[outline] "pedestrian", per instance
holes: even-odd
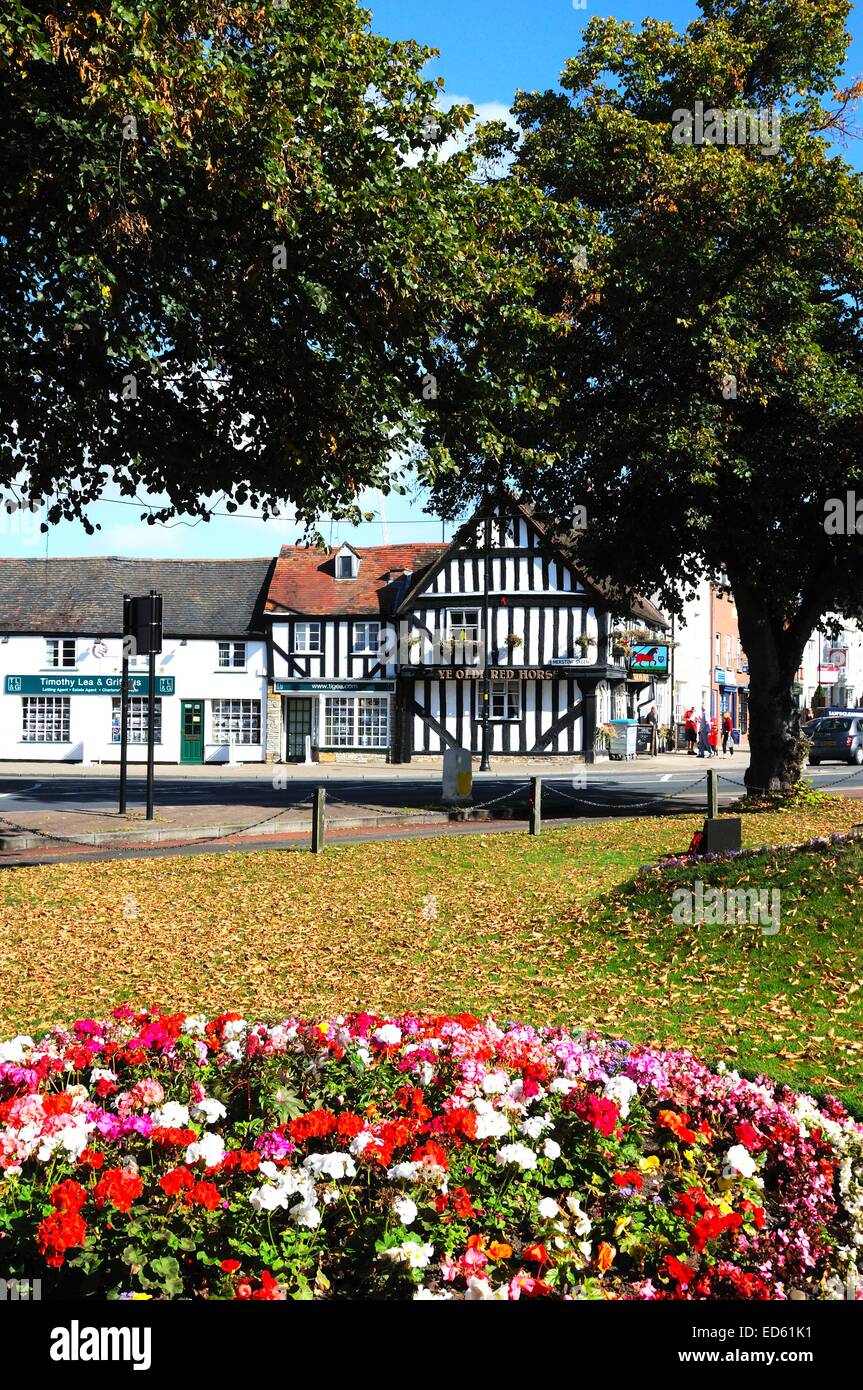
[[[722,724],[722,750],[723,754],[733,755],[734,750],[733,733],[733,722],[730,714],[727,710],[723,715]]]
[[[697,726],[694,707],[691,707],[684,712],[684,723],[686,747],[687,755],[695,755],[696,750]]]
[[[710,725],[708,739],[710,748],[711,756],[714,757],[718,756],[719,746],[719,721],[716,715],[710,720]]]
[[[651,708],[646,717],[646,721],[649,727],[650,735],[650,752],[652,756],[656,756],[658,751],[658,716],[655,704]]]
[[[702,758],[706,756],[711,756],[710,743],[709,745],[710,726],[708,718],[706,714],[706,710],[702,707],[698,725],[698,757]]]

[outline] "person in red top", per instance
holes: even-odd
[[[712,756],[718,756],[719,732],[719,721],[717,716],[713,716],[710,721],[708,740]]]
[[[727,710],[722,717],[722,750],[723,754],[732,755],[734,751],[733,734],[733,722],[730,714]]]
[[[685,711],[683,716],[685,732],[687,755],[695,755],[695,748],[697,736],[697,724],[694,707],[691,707]]]

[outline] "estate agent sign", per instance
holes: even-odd
[[[120,696],[122,680],[120,675],[95,675],[59,674],[55,675],[5,675],[5,693],[25,695],[109,695]],[[149,694],[149,676],[129,674],[128,689],[131,695],[143,696]],[[155,695],[160,696],[172,696],[175,691],[175,676],[158,676],[156,680]]]

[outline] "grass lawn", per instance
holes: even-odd
[[[122,1001],[209,1012],[231,1006],[259,1016],[369,1009],[494,1012],[500,1017],[590,1026],[633,1040],[686,1043],[710,1062],[719,1058],[816,1090],[835,1090],[863,1112],[863,848],[794,857],[781,855],[679,871],[661,887],[632,887],[637,868],[658,855],[685,850],[700,817],[582,823],[532,839],[525,834],[491,834],[330,848],[318,858],[298,853],[253,853],[11,869],[0,875],[0,1037],[103,1011]],[[680,927],[671,920],[672,887],[699,877],[706,883],[782,889],[781,932],[765,938],[757,925]],[[745,844],[785,843],[852,826],[862,817],[856,802],[834,799],[825,807],[744,817]]]

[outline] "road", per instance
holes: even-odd
[[[354,807],[374,806],[395,810],[439,809],[441,773],[383,768],[354,769],[341,766],[318,768],[308,774],[305,769],[233,769],[222,777],[211,769],[201,775],[164,768],[157,769],[156,802],[165,806],[260,807],[276,810],[309,805],[313,788],[325,783],[329,798]],[[642,762],[627,767],[604,764],[559,771],[531,767],[523,772],[475,774],[473,804],[495,803],[496,811],[523,807],[531,773],[543,775],[543,814],[552,817],[658,814],[704,806],[706,798],[706,772],[710,764],[681,762],[670,772],[667,758],[655,769]],[[0,815],[13,819],[17,812],[55,810],[100,812],[117,809],[117,771],[45,772],[38,768],[28,772],[0,773]],[[826,763],[806,772],[814,785],[844,795],[863,795],[863,770]],[[714,765],[719,777],[720,804],[726,804],[743,793],[743,760],[731,766],[719,759]],[[129,808],[144,805],[144,777],[137,769],[129,773]]]

